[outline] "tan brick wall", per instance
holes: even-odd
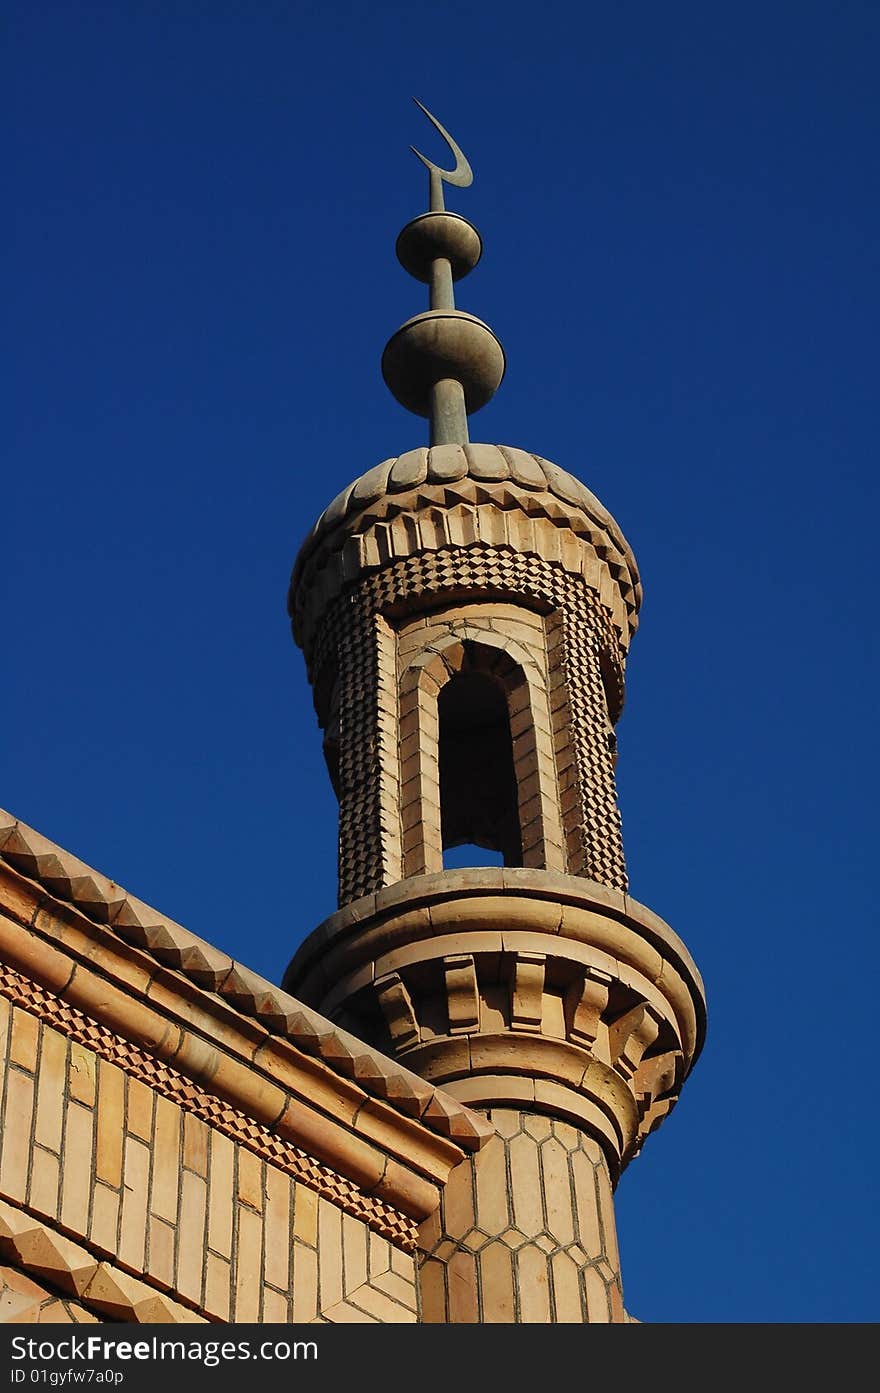
[[[445,1189],[440,1211],[421,1227],[425,1253],[420,1270],[422,1314],[424,1323],[604,1323],[625,1321],[611,1186],[605,1158],[599,1145],[578,1128],[544,1116],[499,1107],[489,1114],[498,1134],[481,1152],[455,1169]]]
[[[416,1304],[413,1259],[331,1201],[93,1051],[0,996],[0,1058],[2,1062],[2,1134],[0,1138],[0,1196],[81,1241],[90,1253],[108,1255],[116,1264],[213,1319],[239,1321],[414,1321]]]

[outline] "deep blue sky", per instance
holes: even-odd
[[[627,1306],[646,1321],[862,1321],[876,1319],[876,801],[876,513],[880,8],[869,0],[706,3],[362,3],[10,0],[3,84],[14,137],[6,162],[10,361],[6,401],[1,804],[166,913],[276,981],[299,939],[335,907],[335,810],[301,659],[286,630],[285,585],[301,536],[340,487],[381,459],[425,442],[424,424],[395,405],[378,374],[384,340],[425,298],[393,259],[397,230],[424,206],[426,178],[407,146],[442,152],[409,96],[416,93],[453,130],[475,167],[475,185],[448,200],[481,228],[486,254],[458,301],[491,323],[507,347],[508,376],[495,401],[471,422],[473,438],[533,449],[578,474],[616,515],[642,566],[646,596],[620,728],[619,785],[633,892],[682,934],[705,975],[711,1011],[707,1047],[676,1112],[622,1179],[618,1204]]]

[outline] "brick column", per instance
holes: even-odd
[[[579,1128],[544,1115],[497,1107],[488,1113],[497,1135],[481,1152],[455,1169],[445,1189],[440,1210],[422,1225],[421,1242],[425,1255],[420,1268],[421,1318],[424,1323],[600,1323],[625,1322],[611,1185],[606,1159],[599,1145]]]

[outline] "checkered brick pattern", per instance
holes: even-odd
[[[380,661],[379,624],[393,625],[395,615],[442,604],[445,596],[464,601],[500,594],[510,604],[520,597],[532,609],[536,602],[548,606],[547,637],[558,792],[566,850],[566,870],[621,890],[628,886],[616,793],[612,724],[622,701],[625,654],[609,612],[595,591],[560,565],[509,550],[476,544],[427,552],[391,562],[380,571],[366,575],[327,610],[312,656],[312,674],[335,671],[339,685],[340,743],[339,902],[341,906],[399,879],[399,810],[394,809],[398,764],[388,738],[396,707],[389,674]],[[332,689],[324,676],[321,688]]]

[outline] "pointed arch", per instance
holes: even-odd
[[[434,636],[428,646],[412,660],[401,676],[399,698],[401,741],[401,833],[405,876],[442,870],[444,846],[467,840],[502,851],[506,864],[563,869],[558,790],[552,756],[538,747],[549,741],[550,720],[543,677],[532,655],[518,641],[463,623],[441,637]],[[468,761],[485,784],[478,793],[473,777],[468,787]]]

